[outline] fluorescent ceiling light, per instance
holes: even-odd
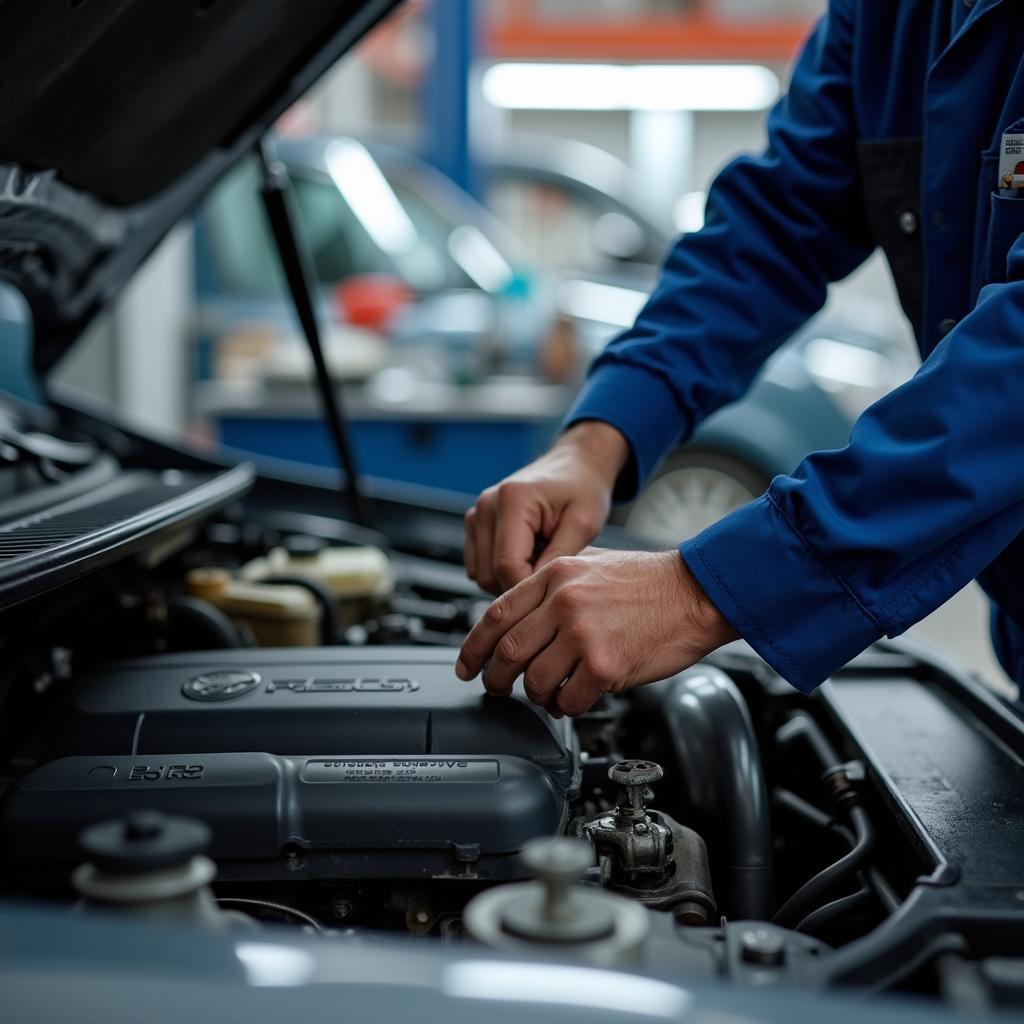
[[[568,63],[500,63],[492,66],[483,74],[482,85],[484,97],[494,106],[506,109],[557,110],[675,110],[698,111],[761,111],[773,104],[780,94],[780,81],[771,69],[762,65],[662,64],[631,65]]]

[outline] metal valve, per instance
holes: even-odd
[[[647,800],[652,798],[649,787],[663,779],[664,773],[660,765],[650,760],[633,759],[617,763],[607,770],[609,779],[622,789],[615,808],[583,824],[581,831],[591,839],[597,849],[604,876],[610,885],[618,891],[641,900],[649,907],[670,910],[682,924],[704,925],[714,918],[714,903],[704,843],[699,836],[664,813],[646,807]]]
[[[664,776],[663,768],[655,762],[644,760],[626,760],[613,765],[608,771],[609,780],[622,787],[624,799],[620,800],[618,808],[619,812],[628,816],[635,821],[642,821],[646,816],[646,802],[648,788],[655,783],[662,780]]]

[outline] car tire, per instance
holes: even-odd
[[[770,481],[766,473],[749,463],[730,455],[707,449],[690,448],[669,457],[636,500],[614,518],[620,525],[643,540],[658,544],[676,544],[694,535],[763,493]]]

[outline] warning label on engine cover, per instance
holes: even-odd
[[[492,760],[432,759],[425,758],[409,759],[354,759],[308,760],[303,767],[302,779],[306,782],[341,783],[375,783],[496,782],[499,777],[498,761]]]

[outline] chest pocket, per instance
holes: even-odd
[[[924,293],[924,254],[920,223],[920,205],[922,162],[922,138],[910,138],[858,141],[857,149],[865,211],[874,242],[883,250],[891,269],[901,304],[917,335],[921,335]]]
[[[978,197],[976,249],[974,261],[975,271],[972,292],[973,297],[986,284],[1006,282],[1007,260],[1010,249],[1024,231],[1024,198],[1013,198],[1002,196],[991,187],[997,183],[1000,155],[996,153],[984,153],[981,159],[981,172],[978,188]]]

